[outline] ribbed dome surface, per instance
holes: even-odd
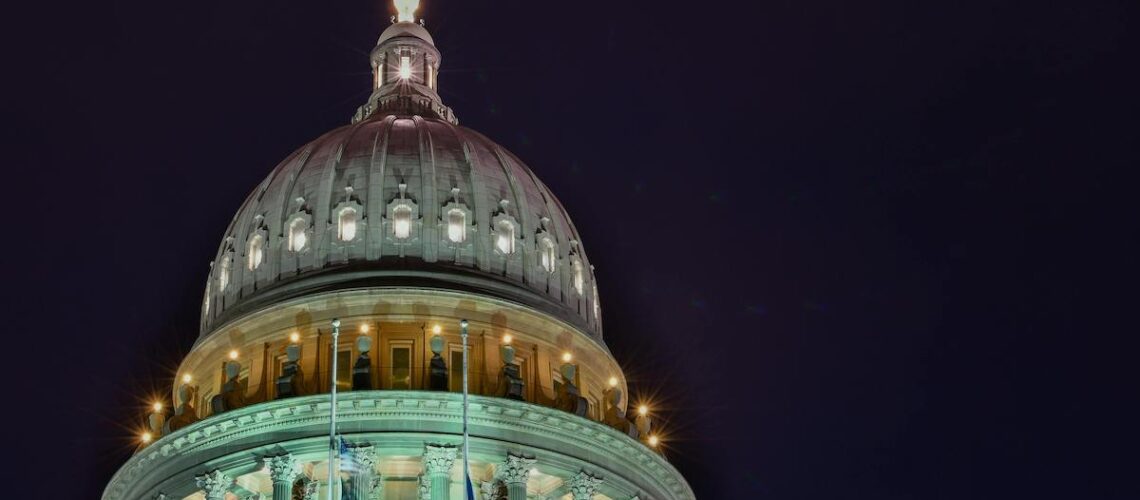
[[[203,308],[203,336],[230,320],[283,300],[313,292],[362,287],[405,286],[467,290],[526,304],[567,321],[599,339],[601,335],[600,314],[592,271],[573,225],[560,203],[520,159],[476,132],[435,118],[383,115],[334,130],[304,146],[280,163],[244,202],[228,228],[212,267]]]

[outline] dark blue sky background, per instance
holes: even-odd
[[[445,58],[439,85],[462,122],[517,152],[558,195],[575,220],[598,271],[608,343],[636,388],[668,410],[668,453],[702,499],[1119,499],[1140,497],[1135,475],[1136,293],[1125,277],[1135,268],[1136,209],[1127,174],[1138,166],[1136,2],[897,1],[593,2],[426,0],[421,13]],[[3,178],[7,357],[9,456],[19,461],[8,481],[27,498],[93,498],[127,456],[148,395],[166,392],[175,366],[194,341],[208,262],[232,214],[250,190],[290,151],[347,120],[369,91],[367,54],[390,17],[385,0],[153,2],[42,2],[4,6]]]

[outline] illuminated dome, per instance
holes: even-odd
[[[435,93],[434,75],[440,60],[422,26],[404,22],[387,28],[371,58],[378,75],[372,99],[358,112],[355,123],[334,130],[306,144],[287,157],[249,195],[226,230],[212,267],[203,306],[203,336],[228,322],[282,300],[314,292],[412,283],[419,287],[471,291],[533,307],[569,323],[598,339],[601,335],[600,312],[592,270],[577,231],[558,200],[523,162],[504,148],[476,132],[460,126]]]
[[[206,500],[269,498],[276,500],[449,500],[469,497],[465,488],[477,488],[479,500],[525,500],[538,498],[694,500],[694,493],[663,453],[668,441],[647,401],[631,395],[623,369],[602,341],[597,286],[578,234],[562,205],[520,159],[480,134],[462,126],[437,93],[440,56],[426,30],[413,22],[417,0],[396,0],[401,21],[386,30],[371,55],[372,92],[347,125],[331,131],[290,153],[249,195],[226,230],[210,270],[202,310],[201,336],[177,367],[169,398],[151,402],[136,454],[118,470],[104,491],[103,500],[169,499]]]

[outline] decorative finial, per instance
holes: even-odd
[[[398,13],[397,22],[415,22],[415,12],[419,7],[419,0],[394,0],[394,4]]]

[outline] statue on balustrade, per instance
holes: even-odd
[[[429,388],[432,390],[448,390],[448,367],[445,361],[441,355],[444,345],[444,339],[439,335],[434,335],[430,341],[430,345],[433,355],[430,361],[429,380]],[[454,367],[458,369],[462,369],[462,367]]]
[[[175,409],[173,416],[166,420],[163,426],[163,435],[168,434],[191,424],[199,420],[196,410],[193,403],[197,396],[197,387],[184,383],[179,388],[177,392],[179,401]]]
[[[225,369],[226,381],[223,385],[220,394],[216,395],[211,398],[211,408],[213,414],[217,414],[242,407],[246,405],[246,394],[248,381],[240,378],[241,365],[236,361],[228,361],[225,365]]]
[[[520,368],[515,362],[515,350],[513,346],[509,345],[502,346],[501,352],[504,365],[501,373],[498,394],[502,397],[517,400],[525,400],[525,382],[522,376]]]
[[[369,353],[372,343],[372,339],[366,335],[361,335],[356,342],[358,350],[360,354],[355,363],[352,374],[352,390],[370,390],[373,388],[372,381],[372,366]]]
[[[275,379],[276,395],[276,399],[299,396],[304,394],[303,385],[303,377],[300,364],[300,345],[292,344],[286,347],[286,359],[282,366],[280,375]]]
[[[587,417],[588,404],[587,400],[581,396],[579,390],[574,383],[576,372],[576,366],[569,363],[561,365],[560,371],[563,377],[563,382],[558,391],[556,397],[555,406],[560,409],[579,416]]]
[[[604,423],[635,439],[638,439],[638,432],[633,422],[630,422],[627,416],[627,412],[620,407],[622,393],[621,389],[615,387],[606,391],[604,396],[608,406],[603,417]]]

